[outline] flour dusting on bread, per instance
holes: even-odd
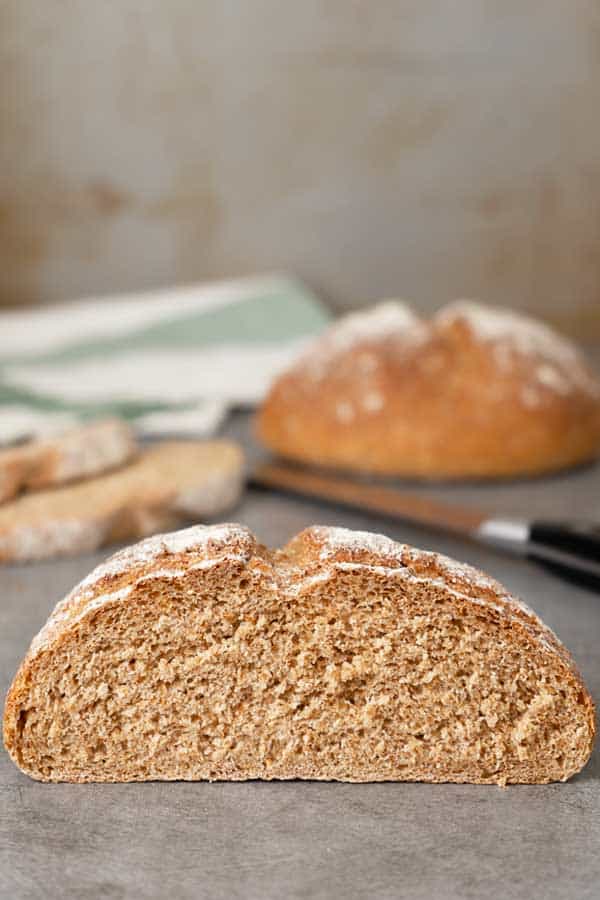
[[[346,350],[358,343],[387,339],[395,339],[399,338],[409,341],[417,340],[423,328],[423,322],[406,303],[396,300],[386,300],[368,310],[351,313],[332,325],[325,336],[333,350],[339,351]]]
[[[377,368],[377,358],[367,350],[370,343],[393,342],[396,346],[396,352],[403,352],[415,346],[427,336],[427,326],[413,311],[408,305],[401,301],[386,300],[366,311],[351,313],[334,322],[317,342],[299,361],[298,366],[308,366],[312,377],[316,380],[322,378],[339,357],[360,347],[361,352],[356,361],[357,370],[366,377],[372,374]]]
[[[115,469],[131,460],[138,451],[132,427],[120,419],[112,418],[88,423],[44,439],[33,440],[17,446],[0,450],[0,503],[9,500],[24,491],[37,491],[92,477]]]
[[[310,536],[318,541],[320,545],[320,559],[325,560],[340,552],[366,554],[371,554],[381,558],[390,558],[402,565],[404,546],[381,534],[363,531],[358,531],[336,526],[314,526],[309,532]]]
[[[205,525],[199,524],[170,533],[153,535],[131,546],[118,551],[107,560],[95,568],[79,586],[77,590],[87,588],[104,578],[120,575],[129,570],[142,567],[152,562],[159,556],[170,556],[202,550],[204,552],[210,551],[213,559],[223,547],[234,541],[242,545],[247,545],[250,535],[249,529],[237,524],[226,523],[215,525]]]
[[[144,449],[134,462],[113,472],[63,487],[26,494],[0,507],[0,561],[22,561],[42,559],[93,550],[105,544],[141,537],[190,521],[196,521],[222,513],[234,505],[241,493],[244,474],[243,453],[232,441],[198,441],[162,442]]]
[[[418,577],[411,569],[411,561],[421,566],[425,563],[432,569],[440,569],[447,584],[469,589],[469,594],[462,594],[472,600],[476,593],[482,591],[494,596],[493,601],[489,595],[485,602],[495,602],[496,608],[503,613],[522,612],[540,624],[540,620],[528,606],[517,598],[507,593],[501,584],[474,567],[440,554],[421,550],[417,551],[405,544],[400,544],[381,534],[353,530],[332,526],[316,526],[306,532],[320,544],[320,561],[335,561],[335,557],[341,553],[358,559],[361,565],[365,565],[363,558],[367,555],[377,558],[376,566],[380,568],[383,561],[389,570],[390,566],[408,570],[407,574]],[[345,565],[355,565],[354,561]]]
[[[598,394],[598,387],[595,380],[588,375],[582,365],[582,357],[576,346],[545,323],[508,309],[482,305],[473,301],[459,300],[441,309],[433,321],[438,326],[451,325],[458,321],[465,322],[478,340],[495,344],[494,355],[501,367],[509,369],[513,363],[512,353],[530,359],[534,365],[533,376],[540,385],[560,394],[566,394],[577,388]]]

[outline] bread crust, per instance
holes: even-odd
[[[399,584],[398,603],[402,603],[402,591],[417,588],[434,601],[450,602],[457,616],[475,612],[504,633],[525,653],[559,670],[563,685],[576,697],[584,725],[574,765],[559,776],[565,780],[584,766],[591,753],[595,734],[594,703],[571,656],[553,632],[527,606],[507,592],[502,585],[472,567],[439,555],[396,543],[380,535],[316,526],[302,532],[279,551],[267,550],[243,525],[196,526],[173,534],[155,536],[116,554],[96,569],[58,605],[41,631],[33,640],[7,695],[4,716],[4,743],[14,762],[31,776],[43,780],[63,780],[24,765],[19,746],[19,716],[27,707],[30,687],[40,675],[47,660],[60,648],[68,648],[80,629],[100,615],[127,603],[133,612],[140,607],[151,585],[155,591],[176,581],[183,588],[186,579],[200,577],[218,589],[230,579],[242,577],[263,600],[279,591],[291,604],[325,584],[330,592],[338,589],[350,579],[368,591],[379,586],[388,590]],[[455,778],[433,771],[423,780],[436,781],[456,780],[483,783],[544,782],[560,778],[525,766],[512,774],[474,772]],[[221,777],[236,779],[246,777],[298,777],[298,772],[285,770],[274,775],[231,772]],[[67,780],[121,780],[117,778],[78,775]],[[349,774],[343,780],[369,780]],[[327,777],[315,770],[311,777]]]
[[[24,491],[40,490],[91,477],[116,468],[130,460],[135,454],[137,449],[133,429],[125,422],[119,419],[106,419],[78,427],[55,437],[32,441],[24,445],[0,451],[0,502],[4,502]]]
[[[543,325],[512,313],[459,302],[441,310],[430,322],[422,321],[400,304],[387,304],[339,321],[273,385],[257,417],[257,436],[267,447],[284,457],[332,468],[422,479],[482,479],[537,475],[581,464],[596,457],[600,449],[600,383],[575,347]]]

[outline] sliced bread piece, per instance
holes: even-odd
[[[93,572],[60,603],[31,646],[8,694],[4,718],[4,744],[16,764],[30,776],[44,781],[101,782],[187,779],[311,779],[357,781],[403,780],[436,782],[541,783],[566,779],[585,766],[594,738],[594,705],[567,650],[535,614],[494,581],[469,566],[371,534],[324,527],[309,528],[279,552],[268,551],[241,525],[197,527],[148,539],[115,555]]]
[[[136,443],[132,427],[120,419],[108,419],[90,423],[47,439],[32,441],[22,445],[0,451],[0,503],[8,500],[25,490],[38,490],[94,476],[118,467],[132,458],[136,451]]]
[[[194,442],[164,442],[143,451],[135,461],[112,473],[64,487],[25,495],[0,507],[0,562],[29,561],[90,551],[112,542],[141,537],[186,521],[219,514],[233,506],[240,494],[243,474],[243,456],[238,446],[228,441]]]

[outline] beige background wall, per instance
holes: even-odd
[[[0,6],[0,298],[4,302],[40,300],[275,268],[291,268],[338,305],[356,305],[382,295],[402,294],[430,307],[456,295],[476,295],[537,310],[576,333],[600,332],[600,5],[594,0],[490,0],[353,2],[349,0],[169,0],[94,2],[90,0],[3,0]]]

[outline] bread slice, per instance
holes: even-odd
[[[430,320],[422,319],[403,303],[390,301],[345,317],[332,325],[291,368],[276,379],[257,417],[257,435],[268,448],[289,459],[340,469],[423,479],[478,479],[536,475],[588,462],[600,454],[600,383],[575,345],[543,324],[508,310],[462,301],[445,306]]]
[[[594,733],[593,703],[567,650],[533,612],[482,573],[444,557],[402,546],[382,536],[316,526],[301,533],[281,551],[268,551],[241,525],[197,527],[149,539],[110,558],[61,601],[32,645],[9,690],[4,717],[4,744],[16,764],[31,777],[47,781],[94,781],[294,779],[361,781],[403,780],[436,782],[541,783],[567,779],[583,767],[591,752]]]
[[[108,419],[91,423],[44,440],[38,440],[0,451],[0,503],[10,499],[22,491],[42,489],[93,476],[118,467],[132,458],[136,451],[136,444],[132,427],[120,419]]]
[[[235,504],[240,494],[243,475],[243,456],[237,445],[227,441],[193,442],[164,442],[143,451],[137,460],[115,472],[69,486],[25,495],[0,507],[0,562],[29,561],[90,551],[108,543],[136,538],[189,521],[220,514]]]

